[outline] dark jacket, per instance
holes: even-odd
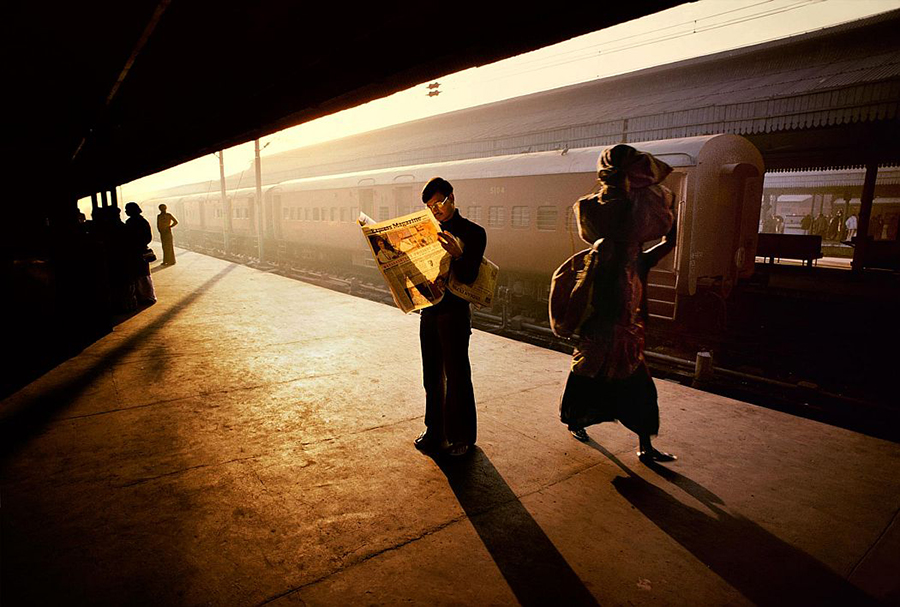
[[[484,254],[486,246],[486,232],[481,226],[461,216],[457,208],[449,220],[440,224],[441,230],[448,232],[463,242],[463,254],[458,258],[452,260],[450,266],[452,274],[462,283],[471,284],[476,280]],[[446,290],[443,299],[436,305],[422,311],[425,313],[445,313],[454,310],[464,310],[468,312],[468,302]]]

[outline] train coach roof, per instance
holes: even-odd
[[[439,175],[449,180],[474,179],[594,172],[600,152],[611,146],[599,146],[562,152],[554,151],[502,156],[371,170],[320,177],[302,178],[283,182],[277,187],[289,190],[310,190],[324,187],[331,188],[356,187],[362,182],[366,185],[383,185],[397,182],[398,178],[407,177],[406,182],[423,183],[435,175]],[[646,142],[634,144],[637,149],[650,153],[675,168],[694,166],[704,145],[716,136],[706,136],[663,141]]]

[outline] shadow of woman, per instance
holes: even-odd
[[[651,521],[747,598],[759,605],[875,605],[874,599],[810,555],[782,540],[750,520],[728,511],[720,498],[688,477],[657,464],[649,464],[649,468],[661,477],[684,491],[711,511],[711,515],[686,505],[636,474],[607,449],[592,440],[589,444],[603,454],[626,473],[626,477],[618,476],[611,482],[617,491]]]
[[[460,460],[444,458],[438,459],[438,464],[446,476],[450,486],[482,541],[518,600],[523,606],[556,604],[567,605],[598,605],[597,601],[520,501],[484,453],[476,447],[468,456]]]

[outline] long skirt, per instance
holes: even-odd
[[[145,276],[140,276],[136,278],[134,284],[136,301],[140,305],[155,303],[157,300],[154,287],[151,276],[149,274]]]
[[[623,379],[609,379],[603,376],[593,377],[575,374],[570,372],[560,406],[560,419],[571,429],[583,428],[595,424],[608,421],[619,421],[627,428],[641,436],[657,435],[659,428],[659,413],[656,389],[645,363],[642,362],[633,374]]]

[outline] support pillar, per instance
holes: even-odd
[[[256,205],[258,225],[257,235],[258,241],[258,255],[261,262],[264,260],[264,207],[262,195],[261,180],[261,174],[260,151],[259,139],[254,139],[255,151],[255,166],[256,188]]]
[[[860,208],[853,260],[851,264],[852,269],[857,272],[861,271],[864,267],[866,251],[870,237],[868,233],[878,169],[877,162],[868,162],[866,166],[866,172],[860,202]]]
[[[102,205],[105,209],[109,206],[108,193],[106,190],[101,191]]]
[[[230,205],[227,198],[225,177],[224,164],[224,150],[218,152],[219,159],[220,175],[220,190],[223,219],[223,238],[225,253],[228,254],[230,249],[231,211]]]
[[[116,189],[114,186],[110,191],[111,206],[118,208],[118,199]]]

